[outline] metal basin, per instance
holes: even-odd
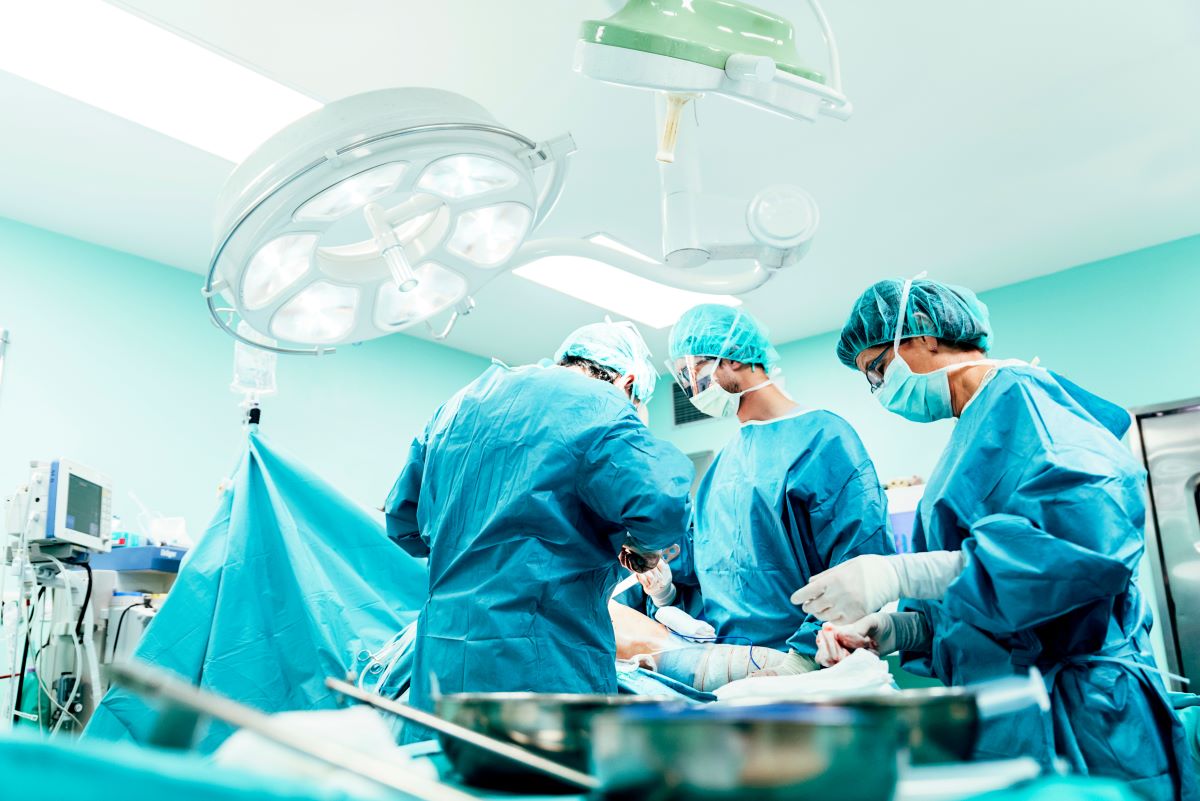
[[[977,741],[979,722],[979,716],[974,693],[967,689],[949,687],[907,690],[895,694],[867,696],[829,701],[858,709],[881,709],[894,711],[910,750],[911,763],[919,765],[966,761],[971,758]]]
[[[502,741],[514,744],[566,766],[582,771],[588,771],[592,717],[603,712],[634,707],[682,706],[682,702],[645,696],[514,693],[466,693],[441,696],[436,703],[436,712],[439,717]],[[438,735],[443,751],[465,782],[476,787],[536,793],[579,793],[579,788],[561,783],[553,778],[453,738]]]
[[[853,709],[878,716],[893,718],[900,745],[908,745],[911,764],[920,765],[967,761],[971,758],[977,740],[979,716],[974,692],[968,688],[947,687],[906,690],[894,693],[838,694],[811,696],[795,701],[765,701],[753,699],[729,702],[729,706],[751,708],[765,704],[786,704],[800,707],[815,706]]]
[[[752,798],[756,801],[809,801],[833,797],[841,801],[890,801],[894,793],[899,769],[895,715],[844,708],[789,704],[742,706],[624,709],[595,716],[592,732],[592,767],[603,788],[602,797],[614,801],[728,801]]]

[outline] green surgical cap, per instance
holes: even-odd
[[[930,280],[914,280],[910,289],[901,337],[932,336],[942,340],[978,348],[987,352],[991,345],[991,331],[987,306],[970,290]],[[875,283],[859,297],[841,333],[837,347],[837,355],[842,364],[857,370],[856,358],[862,351],[875,346],[891,343],[894,339],[897,316],[904,280],[890,279]]]
[[[762,365],[769,370],[778,362],[779,355],[769,342],[767,330],[752,317],[739,309],[719,304],[703,304],[687,310],[673,327],[670,337],[670,356],[673,360],[688,356],[700,356],[726,359],[753,365]]]
[[[638,329],[628,321],[589,324],[577,329],[568,336],[556,352],[554,359],[557,363],[567,356],[588,359],[603,367],[617,371],[622,375],[635,375],[633,395],[644,404],[652,397],[659,373],[654,366],[650,351]]]

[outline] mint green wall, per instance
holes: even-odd
[[[996,336],[994,354],[1004,358],[1041,359],[1041,364],[1126,407],[1200,397],[1200,242],[1200,235],[981,293],[989,307]],[[954,423],[916,424],[884,411],[872,397],[863,376],[842,366],[834,355],[837,333],[832,332],[784,344],[779,348],[787,390],[802,404],[830,409],[844,416],[860,433],[883,479],[930,473]],[[689,452],[720,448],[737,427],[729,421],[707,421],[675,428],[671,423],[670,395],[664,391],[652,402],[651,419],[654,430]]]
[[[0,218],[0,327],[11,329],[11,343],[0,393],[0,497],[26,479],[28,460],[68,457],[107,473],[116,482],[115,511],[130,525],[137,513],[127,494],[131,489],[153,510],[186,517],[192,536],[204,529],[215,502],[217,484],[231,471],[243,445],[238,398],[231,391],[233,341],[209,324],[199,276]],[[409,337],[388,337],[322,357],[280,358],[278,373],[279,394],[265,399],[261,431],[354,499],[373,506],[381,505],[407,454],[408,443],[437,405],[484,369],[485,359]]]

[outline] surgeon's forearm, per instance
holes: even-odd
[[[932,646],[932,634],[925,616],[918,612],[898,612],[890,614],[895,640],[895,650],[919,653],[926,653],[930,651]]]
[[[900,597],[927,600],[936,600],[942,598],[947,588],[962,573],[965,563],[964,553],[960,551],[947,551],[943,550],[908,554],[898,554],[886,557],[896,572],[899,581]]]

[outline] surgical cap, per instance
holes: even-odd
[[[727,359],[753,365],[762,365],[769,370],[778,362],[779,354],[770,343],[767,330],[752,317],[740,309],[719,304],[702,304],[686,311],[672,329],[670,339],[670,355],[673,360],[689,356],[701,356]]]
[[[971,290],[930,280],[914,280],[910,289],[901,337],[933,336],[939,339],[989,351],[991,344],[991,331],[987,306],[979,300]],[[899,305],[904,281],[896,278],[875,283],[859,297],[842,331],[837,347],[838,359],[847,366],[857,370],[856,358],[865,349],[893,342]]]
[[[635,375],[633,394],[642,404],[648,402],[653,394],[658,376],[649,349],[637,328],[628,321],[589,324],[577,329],[568,336],[556,352],[554,361],[561,361],[566,355],[590,360],[603,367],[617,371],[622,375]]]

